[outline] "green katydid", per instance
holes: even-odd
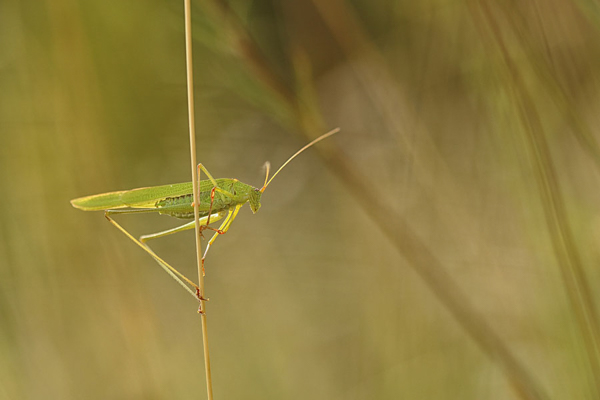
[[[149,240],[195,228],[192,182],[143,188],[92,195],[71,200],[71,204],[76,208],[86,211],[96,211],[103,210],[108,221],[116,227],[154,258],[162,268],[191,294],[199,299],[199,287],[156,254],[146,243]],[[257,212],[261,206],[261,198],[262,194],[278,173],[299,154],[318,142],[338,132],[339,127],[310,142],[295,153],[269,178],[270,164],[266,163],[266,176],[263,188],[257,188],[234,179],[227,178],[215,179],[202,164],[198,164],[198,177],[201,170],[209,179],[198,181],[199,191],[199,225],[200,232],[207,229],[215,232],[207,244],[202,259],[202,268],[204,272],[204,261],[210,247],[218,236],[227,232],[242,206],[248,202],[253,213]],[[178,227],[152,234],[140,236],[139,240],[135,238],[110,216],[118,214],[151,213],[152,211],[182,219],[192,219],[192,221]],[[209,224],[224,219],[218,229],[210,227]],[[190,287],[194,288],[195,292]]]

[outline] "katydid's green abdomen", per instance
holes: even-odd
[[[162,214],[169,215],[177,218],[188,219],[194,219],[194,211],[192,206],[193,200],[193,194],[189,194],[175,197],[169,197],[158,201],[155,205],[161,215]],[[206,215],[206,211],[203,214],[201,210],[201,217]]]

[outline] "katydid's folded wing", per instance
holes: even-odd
[[[161,200],[168,197],[175,197],[192,193],[192,183],[175,184],[134,189],[133,190],[119,191],[87,196],[71,200],[71,204],[76,208],[86,211],[93,211],[114,209],[127,208],[154,208],[157,201]]]
[[[76,208],[86,211],[91,211],[113,209],[123,208],[128,206],[124,204],[121,199],[121,195],[127,191],[117,191],[113,192],[95,195],[87,196],[71,200],[71,204]]]
[[[170,197],[176,197],[189,194],[192,194],[192,183],[190,182],[175,184],[149,187],[130,190],[122,193],[121,198],[122,203],[127,207],[136,208],[154,208],[157,201]]]
[[[83,197],[71,200],[71,204],[75,207],[87,211],[92,211],[125,208],[155,208],[158,201],[171,197],[175,197],[192,194],[192,182],[141,188],[123,191],[118,191],[88,196]],[[200,184],[200,189],[201,193],[210,192],[214,185],[210,180],[202,180]],[[226,179],[216,179],[217,183],[221,183]]]

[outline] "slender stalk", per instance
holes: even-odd
[[[191,23],[191,9],[190,0],[184,0],[185,28],[186,75],[187,81],[187,92],[191,164],[192,173],[194,208],[196,248],[198,269],[199,289],[200,306],[199,310],[202,326],[202,335],[206,377],[207,395],[209,400],[213,400],[211,373],[208,343],[208,335],[206,309],[204,293],[204,276],[201,263],[202,256],[200,231],[198,226],[199,212],[197,205],[199,204],[199,191],[197,171],[195,129],[194,107],[193,84],[192,40]]]

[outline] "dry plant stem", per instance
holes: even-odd
[[[204,283],[204,276],[201,261],[202,257],[201,238],[198,224],[199,212],[197,205],[199,204],[199,191],[197,169],[195,133],[194,103],[193,88],[192,36],[191,27],[191,7],[190,0],[184,0],[185,28],[186,71],[187,83],[188,112],[191,162],[193,189],[195,228],[196,249],[198,269],[200,305],[199,309],[202,327],[202,335],[206,377],[207,395],[209,400],[213,400],[211,373],[210,361],[208,343],[207,318],[206,313]]]

